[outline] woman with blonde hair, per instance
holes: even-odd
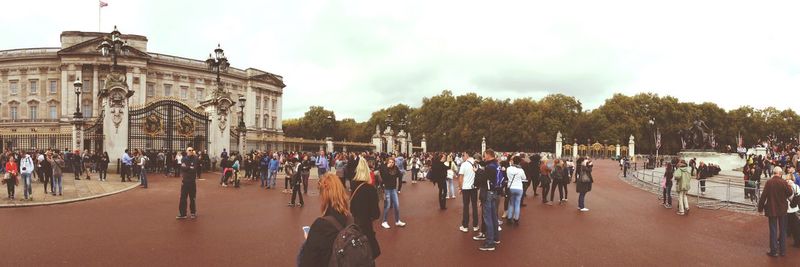
[[[331,254],[333,243],[340,229],[348,225],[350,213],[349,206],[349,199],[346,191],[339,178],[334,173],[326,173],[319,181],[319,185],[322,217],[317,218],[311,226],[306,240],[301,250],[298,260],[298,266],[328,266]]]
[[[377,220],[380,216],[380,210],[378,204],[379,203],[377,190],[373,184],[371,177],[371,171],[368,162],[362,157],[356,157],[357,165],[355,175],[352,180],[351,188],[354,190],[350,200],[350,209],[354,218],[354,222],[369,240],[374,259],[381,255],[380,247],[376,238],[373,226],[373,221]]]

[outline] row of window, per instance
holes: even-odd
[[[269,104],[270,99],[265,96],[263,99],[263,105],[264,109],[269,110],[270,108]],[[255,105],[256,109],[261,109],[261,101],[262,97],[260,96],[256,96]],[[271,109],[276,111],[277,107],[277,99],[271,99]]]
[[[181,86],[180,88],[179,95],[180,99],[185,100],[189,98],[189,86]],[[204,88],[195,88],[195,98],[198,102],[204,100],[205,95]],[[155,97],[155,84],[147,84],[146,91],[146,97]],[[164,92],[164,96],[168,97],[173,96],[172,88],[172,84],[164,84],[163,86]]]
[[[34,120],[39,119],[38,112],[38,105],[30,105],[28,111],[28,119]],[[58,106],[50,104],[49,109],[49,119],[58,119]],[[19,114],[17,106],[10,106],[9,111],[10,119],[15,120],[19,119]],[[87,109],[90,118],[91,109]],[[87,115],[85,111],[84,110],[84,115]]]
[[[39,94],[39,80],[35,79],[31,79],[33,80],[29,80],[28,85],[29,94],[34,95]],[[11,95],[19,94],[20,85],[18,80],[9,80],[9,91]],[[48,80],[48,90],[50,94],[57,94],[58,90],[58,80]]]
[[[262,118],[261,120],[261,116],[257,114],[256,116],[255,114],[255,127],[258,128],[262,128],[273,129],[277,127],[276,121],[276,117],[271,117],[267,115]]]

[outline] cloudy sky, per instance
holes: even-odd
[[[253,67],[284,76],[287,86],[284,95],[284,118],[300,117],[310,105],[321,105],[336,112],[339,118],[368,119],[372,110],[400,103],[418,107],[422,98],[448,89],[460,94],[471,92],[498,98],[540,97],[554,92],[576,96],[587,109],[595,108],[614,93],[652,92],[694,102],[712,101],[727,109],[745,105],[797,109],[800,92],[800,21],[798,1],[532,1],[341,0],[267,1],[233,0],[152,1],[108,0],[109,6],[102,9],[102,31],[107,32],[116,24],[122,32],[148,36],[148,51],[199,59],[203,59],[220,43],[234,66],[240,68]],[[67,30],[98,31],[98,0],[54,0],[3,2],[4,13],[0,16],[0,49],[59,46],[59,33]]]

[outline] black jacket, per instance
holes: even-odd
[[[435,159],[432,163],[431,172],[431,178],[432,182],[439,183],[444,183],[446,178],[446,175],[447,167],[443,162],[436,160]]]
[[[380,254],[380,248],[376,238],[372,222],[380,217],[379,203],[377,189],[371,184],[360,182],[356,182],[354,189],[357,189],[352,197],[350,204],[350,208],[355,222],[363,233],[368,237],[373,254],[373,258],[377,258]]]
[[[311,267],[328,266],[331,255],[333,242],[339,232],[334,225],[320,217],[316,219],[310,228],[307,240],[305,242],[302,249],[302,254],[299,258],[298,265],[302,267],[306,266]],[[324,216],[333,216],[344,228],[347,224],[347,217],[332,208],[328,208]]]
[[[182,159],[182,163],[181,165],[183,177],[183,182],[195,182],[197,172],[200,170],[198,161],[196,156],[187,156]]]
[[[346,165],[344,172],[344,178],[348,180],[352,180],[354,178],[356,171],[357,166],[359,161],[359,157],[354,157],[356,158],[349,158]]]

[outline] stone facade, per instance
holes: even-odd
[[[105,79],[110,72],[111,58],[102,56],[96,48],[109,33],[62,31],[60,47],[15,49],[0,51],[0,138],[3,146],[15,135],[69,134],[73,130],[70,122],[78,102],[72,86],[77,76],[83,81],[83,92],[80,96],[81,110],[87,121],[87,126],[94,124],[102,112],[104,106],[97,93],[105,86]],[[118,65],[124,70],[128,87],[136,93],[128,99],[130,107],[143,106],[151,102],[166,98],[175,99],[191,107],[199,107],[201,102],[210,98],[216,86],[216,74],[208,70],[204,61],[161,54],[147,51],[147,38],[139,35],[122,35],[122,39],[128,42],[132,49],[118,58]],[[248,130],[247,149],[282,149],[282,95],[285,85],[281,76],[253,68],[239,69],[231,67],[227,72],[221,74],[222,85],[234,100],[244,95],[247,99],[243,117]],[[236,105],[228,119],[231,126],[237,127],[241,110]],[[39,144],[37,148],[51,147],[51,144]],[[29,149],[21,144],[16,146],[22,149]]]

